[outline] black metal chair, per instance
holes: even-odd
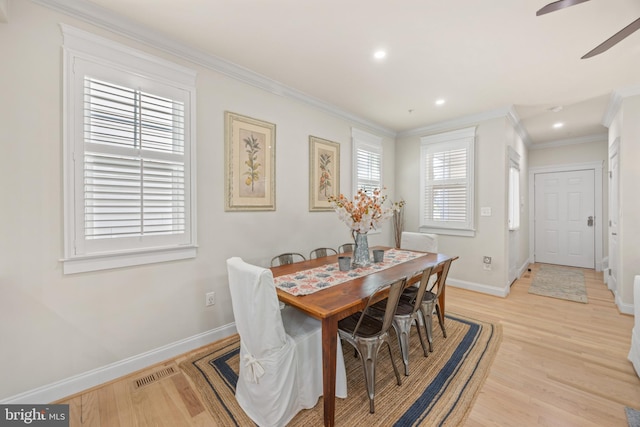
[[[347,243],[340,246],[339,245],[338,252],[341,253],[349,253],[354,251],[355,247],[355,243]]]
[[[365,375],[365,379],[370,405],[370,413],[374,413],[375,381],[375,373],[379,351],[384,344],[388,346],[390,360],[394,370],[398,385],[402,384],[401,378],[393,359],[388,332],[393,322],[393,318],[401,295],[406,283],[406,277],[399,280],[381,285],[370,294],[365,309],[338,322],[338,331],[340,338],[353,346],[362,363]],[[389,292],[386,302],[384,316],[381,320],[367,314],[367,309],[381,297],[380,293],[388,288]]]
[[[295,262],[301,261],[305,261],[306,259],[302,254],[298,253],[283,253],[272,258],[271,263],[271,267],[282,265],[291,264]]]
[[[319,248],[315,249],[310,252],[309,259],[324,257],[337,254],[336,250],[332,248]]]

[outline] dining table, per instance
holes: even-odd
[[[403,254],[410,252],[402,261],[388,265],[381,269],[375,269],[365,274],[356,274],[345,280],[343,271],[339,273],[337,266],[339,256],[349,256],[349,253],[345,254],[332,255],[271,268],[276,284],[277,295],[280,301],[296,308],[321,321],[322,329],[323,402],[324,426],[334,426],[335,418],[335,398],[338,321],[364,309],[370,295],[380,286],[407,277],[407,287],[420,280],[420,273],[428,267],[435,266],[433,274],[441,274],[443,261],[454,260],[459,257],[442,254],[412,251],[404,251]],[[336,285],[327,287],[302,295],[296,295],[278,285],[278,278],[302,275],[307,271],[330,265],[329,271],[335,271],[337,276],[342,273],[343,279]],[[442,291],[439,298],[441,321],[444,321],[446,286]],[[379,246],[370,249],[383,249],[386,255],[400,253],[398,249]],[[381,293],[381,298],[385,298],[389,291]]]

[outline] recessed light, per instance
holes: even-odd
[[[374,53],[374,58],[379,60],[385,58],[386,56],[386,51],[382,50],[379,50]]]
[[[563,110],[563,106],[559,105],[548,109],[548,111],[556,113],[561,111]]]
[[[435,105],[440,106],[444,104],[445,104],[446,100],[441,98],[442,99],[438,99],[435,101]]]
[[[564,125],[564,123],[559,122],[554,124],[553,123],[553,128],[558,129],[563,127]]]

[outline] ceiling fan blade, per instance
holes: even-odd
[[[592,50],[583,56],[581,59],[584,59],[592,57],[604,52],[612,47],[636,31],[640,29],[640,17],[634,21]]]
[[[560,0],[551,3],[545,6],[536,12],[536,16],[538,16],[552,12],[561,9],[583,3],[590,0]]]

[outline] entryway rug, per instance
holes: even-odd
[[[534,294],[573,301],[584,303],[588,302],[583,272],[580,269],[544,264],[542,264],[538,269],[529,288],[528,292]]]
[[[640,427],[640,411],[633,409],[634,408],[625,407],[625,410],[629,427]]]
[[[336,400],[336,426],[368,425],[373,426],[434,426],[438,425],[459,426],[466,419],[492,364],[502,338],[502,326],[449,313],[446,320],[447,338],[443,337],[436,318],[434,318],[434,351],[425,359],[414,327],[411,333],[410,358],[410,375],[402,377],[402,385],[398,387],[386,350],[381,350],[376,375],[376,413],[370,414],[362,366],[350,345],[345,343],[343,347],[348,383],[348,398]],[[239,336],[235,335],[210,346],[204,351],[181,363],[180,367],[195,383],[218,425],[231,426],[242,426],[255,425],[238,405],[234,396],[239,364]],[[323,403],[321,397],[316,407],[299,412],[289,425],[306,427],[323,425]],[[398,344],[392,332],[394,359],[402,375],[403,369]]]

